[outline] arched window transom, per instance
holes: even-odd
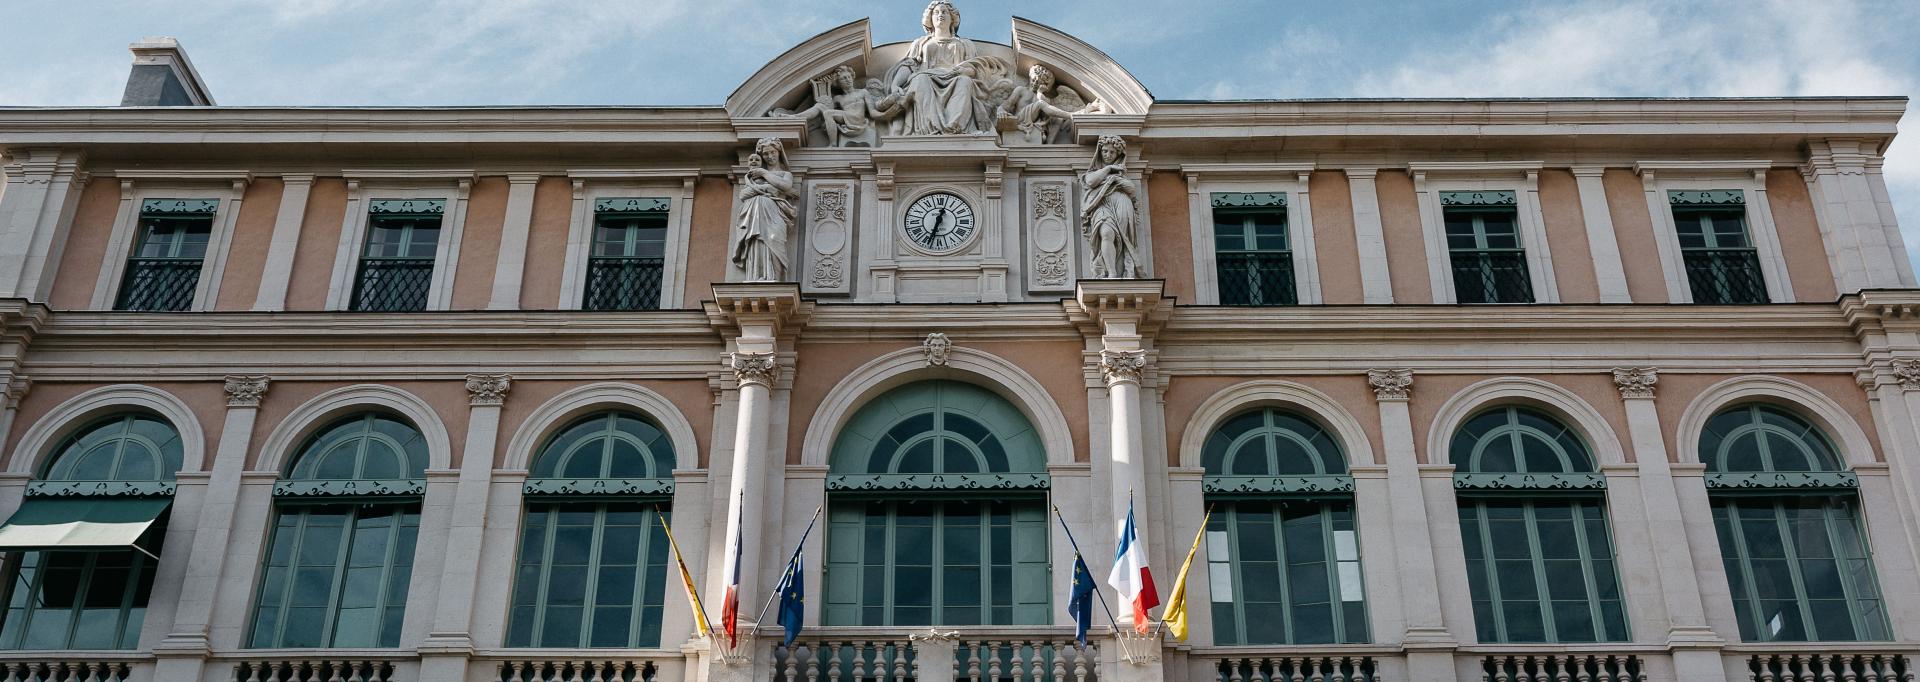
[[[1017,408],[985,388],[954,381],[927,381],[900,387],[875,398],[853,416],[838,437],[830,458],[832,473],[828,489],[968,489],[972,488],[1045,489],[1045,451],[1033,426]]]
[[[1606,480],[1596,470],[1594,460],[1584,442],[1575,431],[1554,417],[1533,408],[1517,406],[1502,406],[1483,412],[1466,421],[1456,432],[1451,442],[1450,457],[1456,468],[1455,489],[1511,490],[1604,489]]]
[[[653,420],[637,414],[621,411],[603,411],[580,418],[555,435],[538,456],[525,487],[526,495],[600,494],[621,495],[670,495],[673,489],[672,470],[676,460],[671,440]]]

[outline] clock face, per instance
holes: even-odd
[[[975,215],[970,205],[963,199],[953,194],[941,192],[927,195],[918,199],[908,208],[904,221],[905,234],[916,244],[925,249],[940,252],[956,249],[969,241],[976,228]]]

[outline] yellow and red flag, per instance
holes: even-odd
[[[1185,641],[1188,635],[1188,618],[1186,592],[1188,576],[1198,550],[1204,538],[1211,513],[1210,509],[1202,522],[1191,547],[1179,571],[1161,620],[1168,633],[1178,640]]]

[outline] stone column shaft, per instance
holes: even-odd
[[[1405,369],[1377,369],[1368,371],[1368,380],[1375,393],[1380,417],[1392,528],[1400,596],[1407,626],[1401,641],[1408,647],[1408,663],[1411,679],[1450,679],[1453,673],[1451,649],[1457,644],[1444,622],[1432,534],[1420,470],[1408,402],[1413,381],[1412,371]]]
[[[467,376],[466,385],[470,395],[468,428],[457,478],[439,578],[439,590],[428,636],[420,648],[423,655],[421,679],[428,682],[457,682],[465,677],[467,658],[474,650],[470,629],[488,510],[493,465],[502,407],[512,382],[510,376],[476,374]]]

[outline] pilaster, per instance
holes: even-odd
[[[1407,649],[1410,679],[1448,679],[1452,674],[1452,651],[1458,645],[1445,622],[1439,597],[1440,587],[1428,511],[1429,502],[1423,489],[1409,404],[1415,377],[1409,368],[1382,368],[1367,371],[1368,383],[1374,391],[1379,412],[1391,518],[1400,593],[1407,625],[1401,639]]]
[[[1810,160],[1801,170],[1809,185],[1838,290],[1844,295],[1866,289],[1912,287],[1916,283],[1891,209],[1884,210],[1878,199],[1884,195],[1883,185],[1876,186],[1881,157],[1869,140],[1833,138],[1815,141],[1809,145]]]
[[[303,227],[304,217],[314,178],[313,174],[288,174],[282,176],[283,188],[265,264],[252,311],[280,311],[284,309],[300,234]]]
[[[0,193],[0,298],[21,298],[45,303],[62,252],[79,193],[88,180],[86,174],[80,170],[85,157],[79,152],[52,148],[14,148],[0,151],[0,163],[6,182],[6,190]]]
[[[509,189],[488,310],[511,310],[519,308],[533,209],[534,192],[540,175],[531,173],[508,174]]]
[[[469,374],[465,379],[470,403],[467,435],[458,473],[440,573],[439,586],[431,628],[419,648],[422,658],[420,678],[423,682],[459,682],[466,677],[467,660],[473,651],[471,623],[488,512],[488,502],[501,412],[513,381],[507,374]]]
[[[1575,178],[1590,253],[1593,259],[1600,303],[1630,303],[1631,300],[1615,230],[1603,183],[1604,166],[1576,166],[1570,169]]]
[[[1376,184],[1377,168],[1349,168],[1344,170],[1348,178],[1359,257],[1364,302],[1370,304],[1389,304],[1394,302],[1382,220]]]

